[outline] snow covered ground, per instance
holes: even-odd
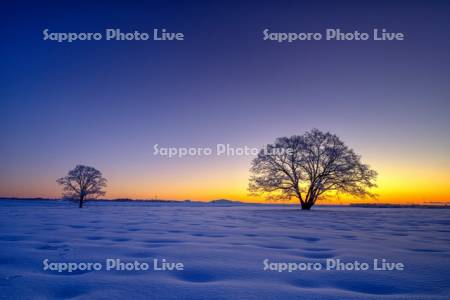
[[[81,211],[73,203],[49,201],[0,201],[0,298],[11,299],[215,299],[364,299],[382,298],[405,299],[449,299],[450,292],[450,209],[316,207],[311,211],[301,211],[294,207],[257,205],[232,206],[188,204],[117,203],[90,202]],[[326,266],[326,262],[338,260],[347,263],[356,261],[370,263],[370,269],[365,271],[343,271],[331,270],[289,271],[264,270],[265,262],[305,264],[309,262]],[[77,270],[72,272],[44,270],[44,259],[51,263],[68,263],[97,262],[102,266],[102,270]],[[148,263],[151,268],[146,271],[134,271],[106,270],[106,259],[120,259],[124,262]],[[372,269],[373,259],[383,259],[404,264],[404,271],[376,271]],[[183,263],[184,271],[153,271],[153,260]]]

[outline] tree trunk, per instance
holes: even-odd
[[[84,199],[83,198],[85,197],[81,196],[80,195],[79,208],[82,208],[83,206],[83,201]]]
[[[301,203],[301,209],[304,210],[310,210],[312,206],[312,204],[308,202],[305,202]]]

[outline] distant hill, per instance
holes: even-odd
[[[245,204],[245,203],[238,201],[226,199],[215,199],[217,200],[213,200],[209,201],[209,203],[216,204],[227,204],[227,205],[231,204],[238,205]]]

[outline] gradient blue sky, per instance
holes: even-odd
[[[315,127],[337,133],[380,173],[380,191],[382,201],[450,201],[450,84],[450,3],[446,1],[375,1],[362,3],[355,1],[250,1],[246,2],[130,1],[62,2],[45,3],[24,2],[4,4],[1,15],[1,74],[0,104],[1,148],[0,195],[59,197],[60,191],[54,180],[78,163],[92,165],[101,170],[109,180],[108,197],[165,198],[202,200],[225,197],[243,200],[251,200],[245,193],[251,157],[191,158],[174,160],[152,156],[153,145],[199,147],[225,143],[236,145],[260,146],[273,141],[275,137],[298,134]],[[405,33],[407,40],[394,42],[355,42],[317,41],[281,44],[261,40],[265,27],[272,31],[323,32],[327,27],[370,32],[376,27]],[[132,41],[124,42],[102,41],[59,43],[42,40],[42,31],[45,27],[57,32],[103,32],[105,28],[119,28],[123,31],[151,31],[156,28],[184,32],[185,42]]]

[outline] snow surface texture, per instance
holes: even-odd
[[[301,211],[297,208],[285,206],[251,205],[233,206],[205,204],[88,203],[84,209],[78,209],[74,203],[43,201],[0,201],[0,224],[2,233],[0,237],[0,298],[11,299],[284,299],[448,299],[450,295],[450,209],[315,207],[312,211]],[[338,258],[345,262],[353,261],[370,262],[375,258],[385,258],[390,261],[401,262],[405,265],[405,271],[303,271],[289,272],[263,271],[263,262],[266,258],[273,262],[324,262],[330,258]],[[108,258],[119,258],[125,261],[151,262],[155,258],[184,263],[185,271],[79,271],[71,273],[43,270],[43,262],[46,258],[53,262],[103,262]]]

